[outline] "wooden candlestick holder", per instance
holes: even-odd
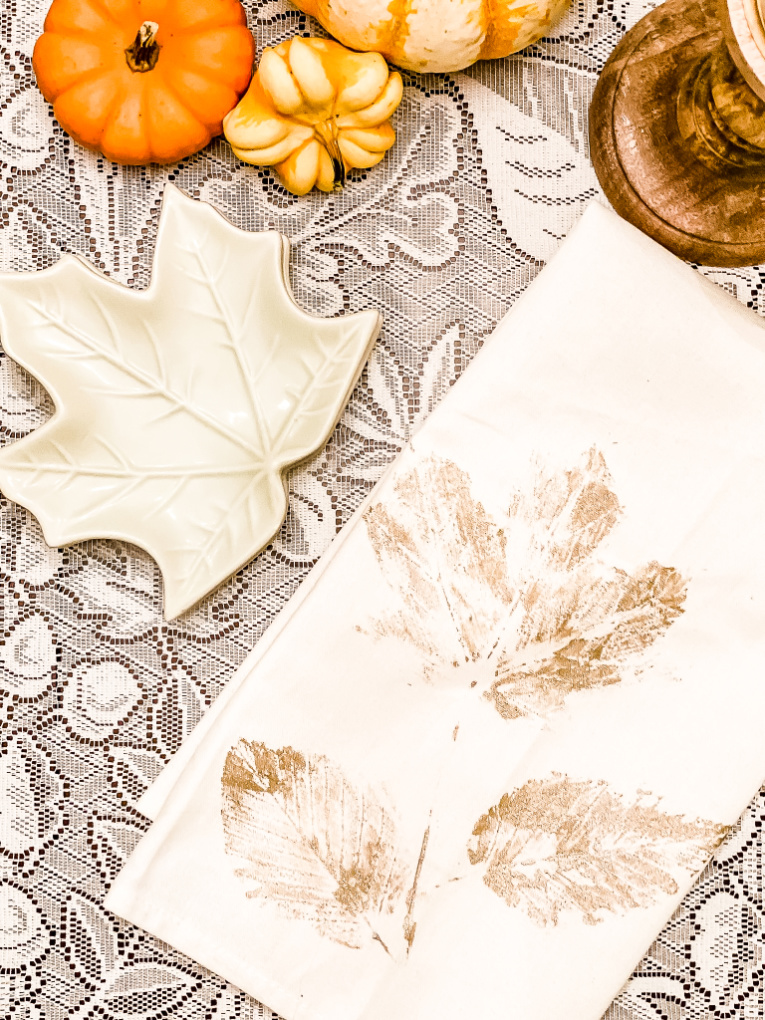
[[[668,0],[630,29],[608,60],[596,87],[590,114],[590,138],[593,163],[605,194],[620,214],[682,258],[705,265],[731,266],[752,265],[765,259],[765,0]]]

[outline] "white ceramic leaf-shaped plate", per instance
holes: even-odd
[[[207,204],[192,200],[168,184],[164,194],[151,283],[145,291],[134,291],[110,280],[76,256],[66,256],[45,272],[0,275],[0,335],[5,351],[46,387],[57,409],[51,420],[28,436],[0,450],[0,490],[37,516],[49,545],[59,546],[98,537],[125,540],[147,550],[159,564],[165,583],[165,617],[176,617],[230,576],[266,545],[280,527],[287,510],[286,469],[316,453],[328,439],[359,376],[382,322],[372,310],[328,320],[309,315],[296,305],[287,281],[289,241],[276,232],[248,232],[238,229]]]

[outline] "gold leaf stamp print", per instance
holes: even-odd
[[[388,584],[402,597],[402,610],[374,624],[375,635],[398,637],[413,644],[424,654],[428,671],[442,664],[454,664],[481,659],[491,647],[497,630],[515,596],[506,576],[506,536],[480,503],[471,498],[469,475],[452,462],[431,457],[418,468],[398,478],[395,486],[396,500],[393,504],[376,503],[364,513],[369,538]],[[450,641],[444,647],[434,621],[444,624]]]
[[[396,854],[394,826],[391,817],[372,792],[352,786],[337,766],[321,755],[306,756],[288,746],[273,751],[264,744],[242,739],[228,752],[222,776],[222,816],[226,852],[242,862],[235,872],[247,885],[247,897],[267,897],[285,917],[308,921],[324,936],[349,947],[358,948],[371,936],[387,948],[374,927],[380,915],[391,913],[404,896],[404,869]]]
[[[370,624],[374,637],[393,637],[411,644],[422,655],[424,678],[434,681],[468,665],[470,682],[506,718],[547,715],[577,691],[618,683],[639,670],[640,658],[683,612],[687,584],[677,569],[651,561],[631,573],[605,564],[596,556],[601,545],[623,514],[603,454],[593,448],[570,470],[551,472],[538,463],[528,488],[512,495],[504,518],[498,523],[472,495],[469,475],[452,462],[432,456],[397,480],[394,499],[371,506],[365,513],[367,533],[384,577],[401,602],[401,609]]]
[[[484,867],[483,883],[509,906],[524,909],[531,920],[541,926],[556,925],[563,910],[577,913],[586,924],[597,924],[606,912],[621,914],[631,909],[653,905],[661,894],[675,894],[679,888],[673,875],[679,868],[693,874],[701,869],[730,828],[701,819],[690,820],[661,811],[655,797],[651,803],[648,794],[636,794],[632,800],[610,789],[604,781],[577,781],[556,773],[544,779],[530,780],[514,792],[506,794],[477,821],[467,848],[470,864]]]

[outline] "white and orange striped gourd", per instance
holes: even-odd
[[[419,72],[442,72],[462,69],[481,59],[502,57],[519,50],[540,38],[554,25],[569,4],[569,0],[292,0],[298,8],[317,19],[329,33],[346,45],[359,50],[380,52],[388,61],[401,67]]]

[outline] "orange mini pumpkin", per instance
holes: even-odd
[[[33,65],[41,92],[52,105],[60,125],[81,144],[103,153],[108,159],[124,164],[169,163],[198,151],[222,130],[222,118],[233,108],[251,80],[255,44],[246,24],[246,14],[239,0],[54,0],[34,49]]]

